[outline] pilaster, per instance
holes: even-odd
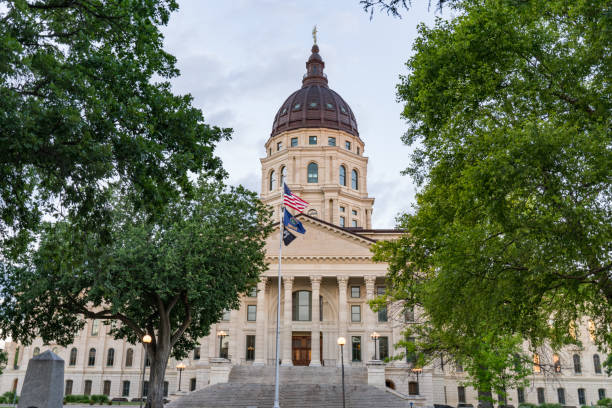
[[[255,358],[254,365],[265,365],[265,348],[266,342],[265,335],[266,305],[266,287],[267,277],[262,276],[259,283],[257,285],[257,302],[256,325],[255,352]]]
[[[292,293],[293,279],[292,275],[287,277],[283,278],[284,288],[284,312],[283,325],[282,348],[283,352],[281,357],[283,366],[292,366]]]
[[[348,310],[347,293],[348,276],[337,276],[339,293],[338,302],[338,319],[339,337],[344,337],[346,340],[346,344],[344,347],[344,361],[349,363],[349,351],[351,339],[347,335],[347,312]],[[337,365],[340,366],[341,362],[340,353],[340,349],[338,351]]]
[[[320,343],[320,306],[319,302],[320,292],[320,286],[322,278],[321,276],[310,276],[312,291],[312,317],[311,352],[311,357],[310,366],[321,366]]]

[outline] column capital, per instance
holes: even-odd
[[[314,287],[315,285],[318,286],[320,285],[322,278],[322,276],[310,276],[311,285]]]
[[[269,279],[265,276],[260,276],[260,280],[257,284],[258,291],[259,290],[265,290],[266,284],[268,280]]]
[[[376,276],[370,275],[368,275],[364,277],[364,278],[366,286],[366,293],[373,293],[375,284]]]
[[[292,285],[294,280],[294,277],[292,276],[284,276],[286,277],[282,277],[282,279],[286,285]]]
[[[348,282],[348,276],[338,276],[336,277],[340,286],[346,286]]]

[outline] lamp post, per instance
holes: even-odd
[[[380,336],[377,332],[373,332],[371,335],[371,338],[374,340],[375,344],[375,360],[378,360],[378,351],[377,342]]]
[[[345,385],[344,370],[343,353],[343,348],[346,342],[345,338],[340,336],[337,340],[337,344],[340,345],[341,349],[341,357],[342,377],[342,390],[343,404],[343,408],[345,408]]]
[[[223,358],[222,351],[222,346],[223,338],[227,336],[227,333],[224,331],[222,330],[218,332],[217,335],[219,337],[220,341],[219,357],[222,358]]]
[[[417,395],[420,395],[419,384],[419,376],[421,372],[422,374],[422,368],[418,367],[416,367],[411,369],[412,373],[414,373],[416,374],[417,382],[416,381],[417,387]],[[410,391],[409,389],[409,393],[410,395]]]
[[[145,363],[147,357],[147,353],[146,344],[150,344],[152,341],[152,337],[148,334],[147,334],[142,337],[143,349],[143,357],[142,372],[141,391],[140,404],[140,408],[142,408],[142,404],[144,395],[144,382],[146,366]]]
[[[182,363],[177,364],[176,368],[177,368],[179,372],[179,376],[178,391],[179,393],[181,390],[181,384],[182,376],[182,372],[186,367],[186,365],[185,364],[181,362]]]

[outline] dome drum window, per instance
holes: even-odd
[[[356,170],[352,170],[351,177],[351,188],[355,190],[358,190],[358,174]]]
[[[309,103],[309,108],[312,109],[316,108],[318,106],[317,102],[313,102],[315,101]]]
[[[298,103],[294,105],[293,110],[296,111],[300,109],[301,105],[301,104]]]
[[[307,170],[307,182],[310,183],[318,183],[318,164],[313,162],[308,165]]]

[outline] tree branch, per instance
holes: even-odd
[[[182,292],[181,297],[181,302],[185,309],[186,315],[185,319],[180,327],[174,333],[171,338],[171,347],[178,341],[189,326],[192,318],[191,313],[191,306],[188,300],[186,292]]]

